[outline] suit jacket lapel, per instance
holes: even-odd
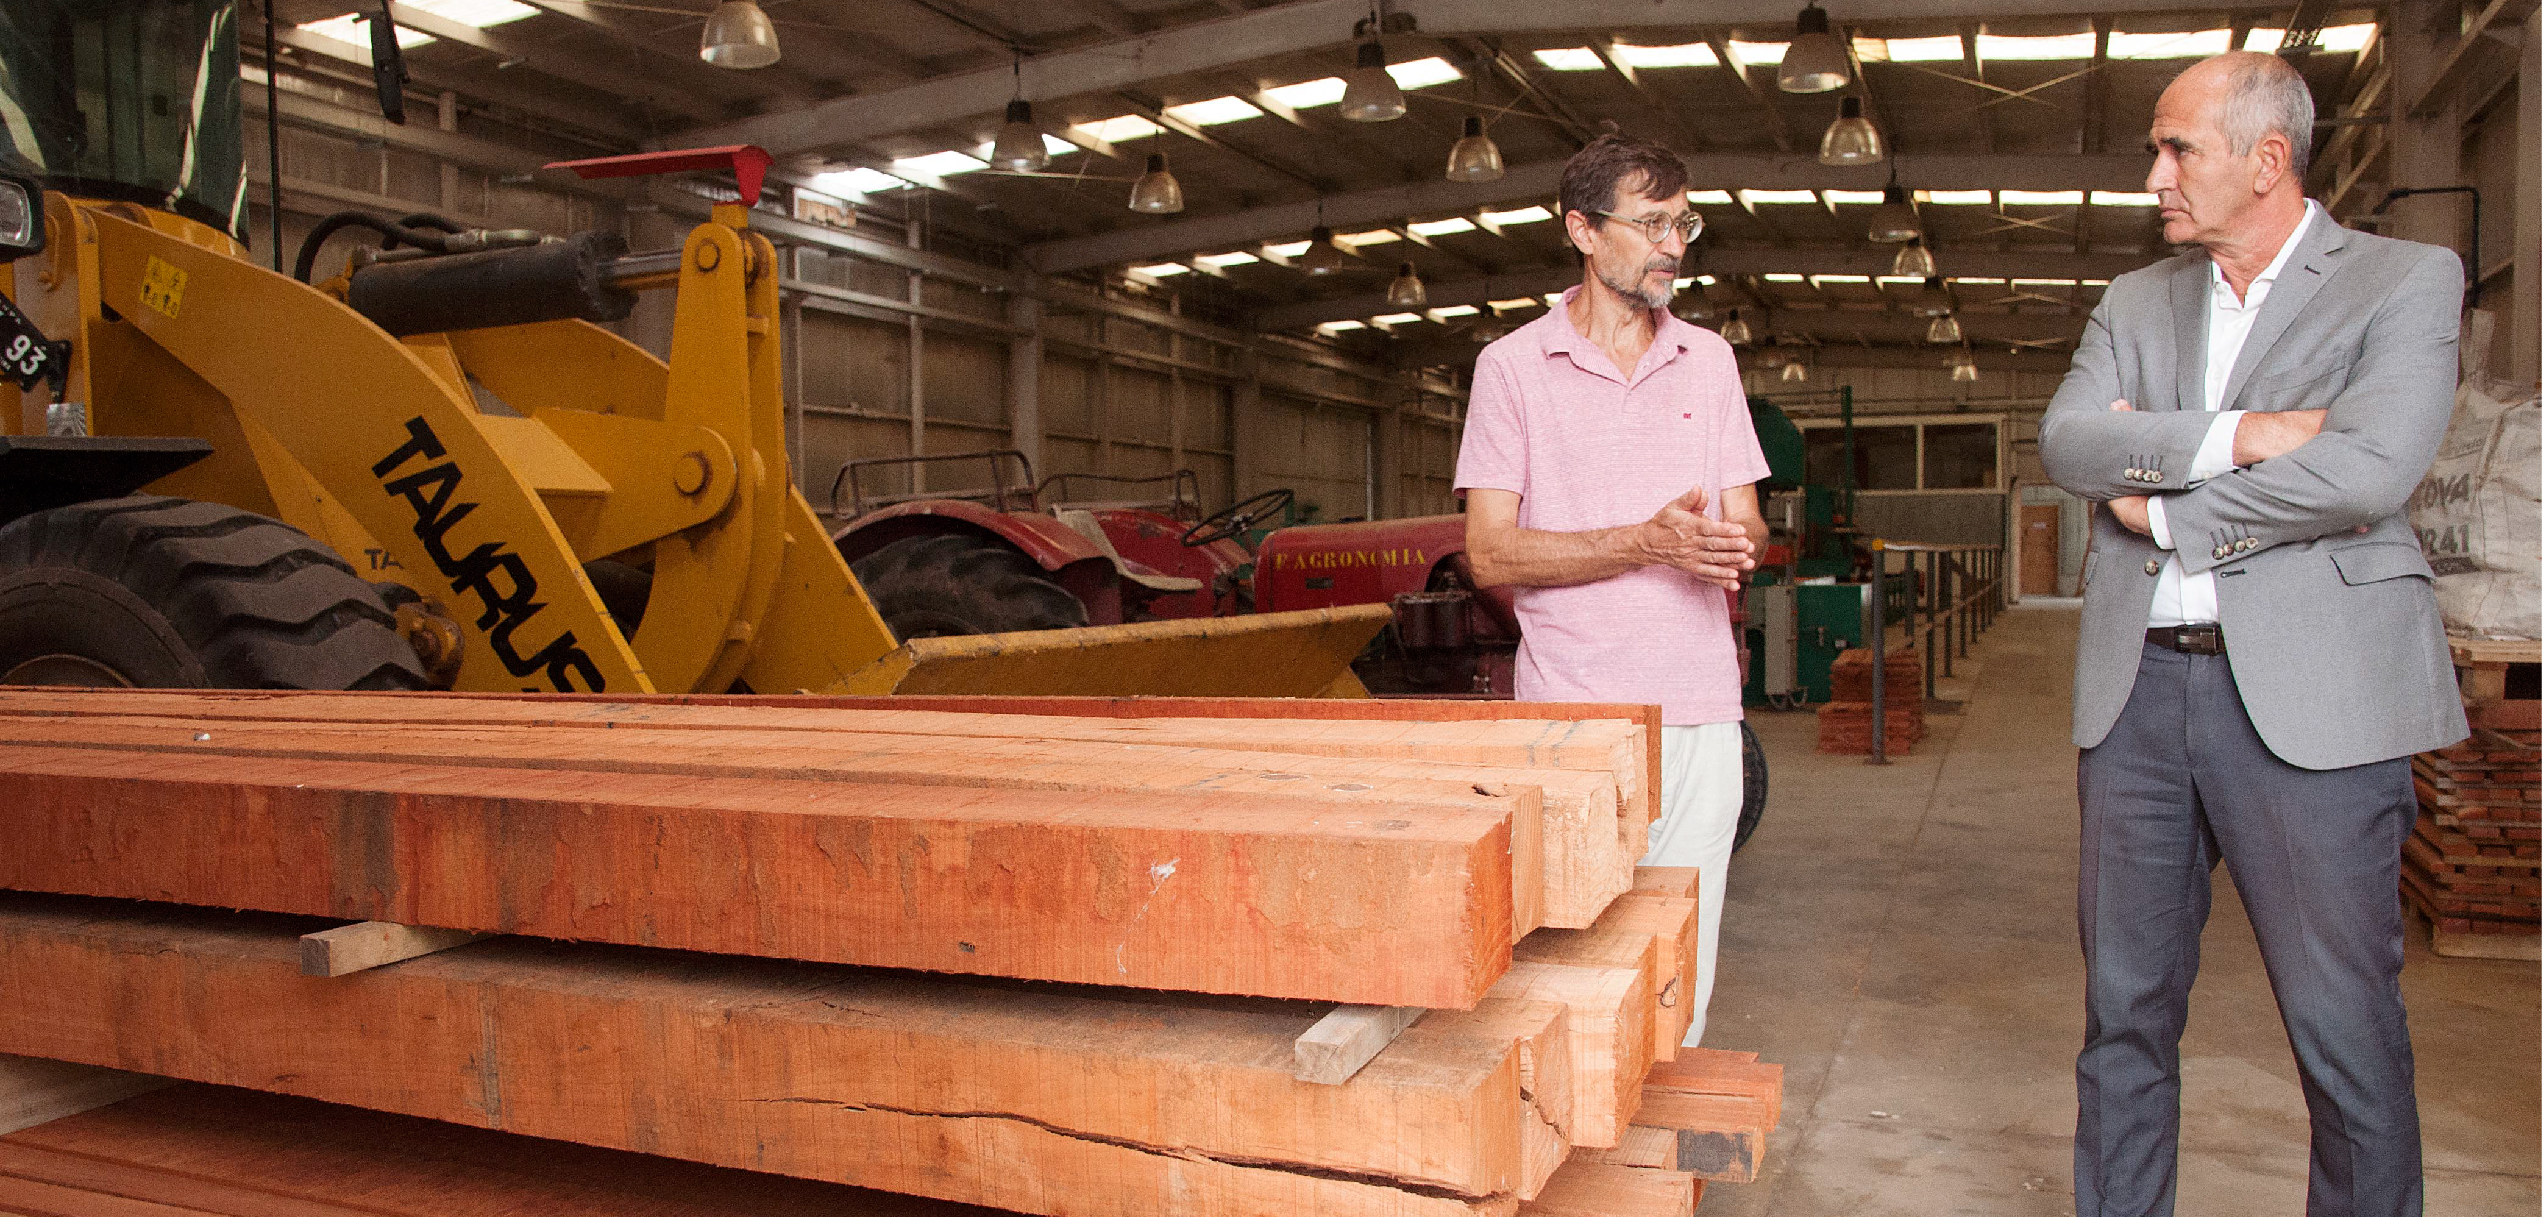
[[[2208,299],[2213,275],[2211,260],[2202,257],[2186,259],[2174,273],[2170,284],[2171,307],[2176,327],[2176,380],[2174,409],[2199,412],[2206,408],[2204,393]]]
[[[2257,367],[2337,267],[2330,255],[2345,245],[2347,232],[2325,214],[2317,216],[2273,283],[2226,383],[2219,409],[2235,409],[2240,395]]]

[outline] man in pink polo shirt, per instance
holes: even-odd
[[[1480,583],[1514,586],[1523,637],[1517,659],[1517,698],[1657,704],[1662,709],[1663,790],[1645,864],[1701,868],[1698,980],[1686,1045],[1700,1042],[1710,995],[1726,875],[1741,798],[1740,683],[1727,600],[1766,538],[1753,484],[1769,472],[1750,423],[1734,353],[1717,335],[1667,312],[1686,244],[1702,227],[1687,203],[1684,163],[1658,144],[1608,134],[1571,158],[1559,184],[1562,217],[1586,273],[1549,313],[1486,348],[1477,360],[1456,481],[1466,498],[1468,560]]]

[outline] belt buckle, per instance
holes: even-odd
[[[2193,624],[2178,627],[2175,634],[2178,644],[2177,649],[2187,653],[2205,655],[2223,654],[2224,646],[2220,624]]]

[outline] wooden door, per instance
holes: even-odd
[[[2058,593],[2060,504],[2022,504],[2021,509],[2022,532],[2020,540],[2020,593],[2024,596],[2053,596]]]

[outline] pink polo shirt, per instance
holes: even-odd
[[[1521,494],[1518,524],[1527,529],[1575,532],[1639,523],[1694,485],[1706,488],[1709,514],[1719,517],[1722,490],[1760,481],[1769,472],[1749,418],[1733,351],[1718,335],[1662,312],[1653,342],[1629,377],[1571,325],[1566,307],[1559,306],[1482,351],[1477,361],[1456,477],[1457,490],[1498,489]],[[1653,565],[1585,585],[1518,589],[1514,600],[1522,631],[1516,674],[1518,699],[1658,704],[1667,726],[1737,721],[1743,713],[1726,593],[1670,567]]]

